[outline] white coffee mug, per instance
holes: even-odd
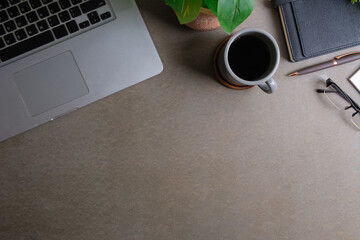
[[[272,78],[278,67],[280,59],[280,53],[278,45],[275,39],[266,31],[256,28],[247,28],[236,33],[222,46],[217,59],[217,63],[219,71],[222,77],[227,81],[238,86],[247,86],[258,85],[265,93],[273,93],[277,88],[277,82]]]

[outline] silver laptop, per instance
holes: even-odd
[[[0,0],[0,141],[20,133],[82,107],[88,104],[153,76],[161,72],[163,66],[140,14],[134,0]]]

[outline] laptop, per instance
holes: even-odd
[[[158,74],[162,71],[163,66],[134,0],[0,0],[0,141],[6,139],[54,119],[139,82]]]

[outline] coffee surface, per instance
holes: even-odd
[[[270,52],[266,44],[262,40],[255,36],[250,35],[246,35],[239,38],[234,41],[230,47],[228,55],[229,64],[232,70],[236,75],[242,79],[250,81],[256,80],[262,76],[265,73],[269,67],[270,63]]]

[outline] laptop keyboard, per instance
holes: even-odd
[[[38,49],[42,49],[53,45],[59,42],[101,25],[114,19],[115,17],[109,3],[105,0],[0,0],[0,66],[4,63],[9,63],[16,59],[26,56]]]

